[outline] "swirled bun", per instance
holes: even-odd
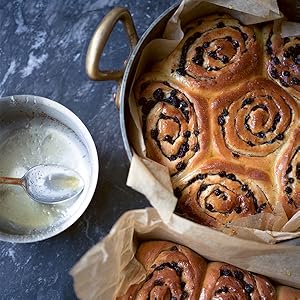
[[[261,28],[243,25],[228,15],[211,15],[195,21],[187,26],[184,38],[171,54],[153,67],[151,71],[141,76],[135,84],[134,90],[143,131],[148,157],[169,168],[175,195],[179,198],[176,210],[180,215],[202,224],[214,227],[220,227],[239,218],[265,212],[272,213],[277,203],[281,203],[289,219],[300,209],[300,128],[299,124],[300,94],[300,37],[294,37],[282,39],[279,34],[280,22],[270,23]]]
[[[170,299],[175,300],[175,299],[198,300],[200,295],[201,286],[206,270],[206,261],[200,256],[186,247],[174,243],[163,241],[152,241],[148,242],[144,242],[139,248],[136,254],[137,260],[144,266],[147,278],[144,281],[129,288],[126,294],[118,299],[123,300]]]
[[[281,300],[296,300],[300,299],[300,290],[284,286],[275,287],[268,278],[239,268],[229,264],[221,262],[213,262],[207,263],[206,260],[196,253],[188,248],[179,244],[165,241],[148,241],[141,244],[138,249],[136,255],[136,259],[141,263],[145,270],[146,278],[139,282],[130,286],[118,300],[153,300],[157,299],[172,300],[222,300],[233,299],[246,300],[250,299]]]
[[[276,290],[266,277],[260,276],[225,263],[215,262],[211,262],[208,266],[201,292],[200,300],[213,299],[217,300],[234,299],[244,300],[251,299],[266,299],[271,300],[276,299]]]
[[[288,37],[282,38],[280,34],[281,25],[281,21],[275,21],[264,28],[264,57],[265,61],[264,68],[267,76],[278,84],[292,95],[300,102],[300,37]]]

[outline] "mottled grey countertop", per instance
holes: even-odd
[[[77,222],[64,232],[48,240],[30,244],[16,244],[0,242],[0,299],[47,299],[76,299],[69,270],[87,250],[106,235],[119,216],[126,210],[143,207],[149,204],[143,196],[133,191],[125,185],[129,164],[124,148],[120,132],[118,112],[113,101],[113,94],[116,88],[114,82],[91,82],[85,73],[85,56],[89,41],[94,30],[100,20],[113,6],[125,6],[131,11],[139,36],[143,33],[155,18],[176,1],[172,0],[133,1],[129,0],[42,1],[38,0],[18,1],[0,0],[0,96],[23,94],[31,94],[43,96],[60,102],[77,114],[91,132],[98,151],[100,166],[99,180],[96,192],[87,210]],[[109,68],[121,66],[128,53],[127,39],[120,24],[118,25],[108,46],[105,48],[103,66]]]

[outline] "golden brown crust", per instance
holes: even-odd
[[[225,300],[233,299],[246,300],[250,299],[257,300],[263,299],[270,300],[276,299],[280,300],[287,299],[291,300],[295,299],[299,299],[300,291],[295,289],[284,286],[280,286],[276,289],[268,279],[263,276],[255,274],[226,263],[218,262],[210,262],[208,265],[205,260],[199,255],[188,248],[173,242],[161,241],[148,241],[141,244],[138,249],[136,255],[137,260],[145,267],[146,279],[141,282],[130,286],[126,293],[122,296],[117,298],[119,300],[144,300],[148,299],[153,300],[157,299],[174,300],[186,299],[205,300]]]
[[[197,93],[200,91],[204,93],[218,91],[238,83],[241,79],[252,76],[258,71],[260,63],[259,59],[260,47],[258,40],[260,34],[255,26],[244,26],[237,20],[232,18],[228,15],[212,15],[196,21],[194,24],[189,25],[190,29],[178,46],[162,64],[158,64],[156,68],[161,70],[174,80],[178,80],[178,85],[181,85],[188,89]]]
[[[299,300],[300,298],[300,290],[285,286],[278,286],[277,289],[277,300]]]
[[[272,189],[270,179],[266,173],[255,168],[247,167],[216,159],[212,159],[202,164],[198,169],[198,173],[189,178],[186,183],[181,183],[175,190],[175,194],[179,199],[177,205],[176,211],[183,216],[202,224],[215,227],[219,227],[231,221],[247,216],[262,212],[272,212],[272,207],[270,204],[272,198],[268,198],[266,191]]]
[[[300,37],[291,37],[281,38],[280,32],[281,32],[281,21],[274,21],[274,23],[269,25],[264,28],[264,42],[265,64],[265,71],[269,77],[295,97],[300,101]]]
[[[178,199],[177,213],[202,224],[218,227],[242,217],[264,212],[272,212],[276,203],[281,202],[289,219],[300,209],[300,154],[298,155],[300,128],[299,116],[300,100],[300,37],[280,39],[280,22],[275,22],[260,29],[254,26],[242,26],[239,21],[227,15],[210,15],[187,25],[185,36],[176,49],[165,59],[154,66],[151,72],[142,76],[135,86],[135,96],[139,104],[140,117],[144,127],[144,135],[148,157],[168,167],[170,171],[174,192]],[[217,175],[221,172],[235,176],[235,181]],[[279,76],[271,76],[276,70]],[[292,171],[286,172],[292,163]]]
[[[279,198],[289,218],[293,216],[296,212],[300,210],[300,129],[298,125],[298,130],[292,135],[290,137],[291,142],[287,145],[286,149],[283,154],[279,158],[275,169],[275,173],[278,174],[279,185],[280,187],[279,194]]]
[[[240,300],[257,299],[266,299],[270,300],[275,299],[276,292],[272,284],[263,276],[256,275],[225,263],[213,262],[214,263],[209,263],[201,292],[200,300],[209,300],[236,299]]]
[[[137,285],[130,287],[126,294],[118,299],[127,300],[164,299],[177,299],[198,300],[202,283],[206,269],[206,262],[202,257],[186,247],[171,242],[161,241],[150,241],[141,244],[136,254],[137,260],[144,266],[147,276],[145,281]]]
[[[212,102],[211,106],[213,133],[218,150],[218,155],[223,156],[227,159],[237,158],[235,160],[251,165],[258,165],[263,169],[269,171],[271,163],[277,154],[275,151],[280,149],[289,139],[290,134],[298,127],[299,111],[297,104],[290,95],[270,80],[259,78],[248,82],[239,88],[217,98]]]
[[[172,176],[186,169],[196,159],[202,159],[209,146],[209,128],[207,116],[208,114],[207,102],[199,96],[196,98],[181,90],[172,82],[157,79],[153,80],[152,73],[149,77],[146,75],[140,80],[136,90],[136,95],[143,128],[148,157],[168,167]]]

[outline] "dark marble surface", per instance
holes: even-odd
[[[114,82],[91,82],[85,73],[85,56],[88,44],[95,27],[104,15],[114,6],[126,6],[131,11],[139,36],[145,31],[151,22],[176,1],[170,0],[135,1],[131,0],[42,1],[38,0],[26,1],[19,0],[15,1],[0,0],[0,96],[19,94],[33,94],[43,96],[60,102],[77,114],[89,129],[97,147],[100,164],[99,180],[96,192],[87,210],[77,222],[64,232],[48,240],[30,244],[16,244],[0,242],[0,299],[52,299],[76,299],[69,270],[90,247],[103,238],[120,215],[128,209],[145,207],[148,203],[142,195],[136,193],[125,186],[129,163],[123,145],[119,124],[118,112],[113,101],[113,94],[116,88]],[[121,66],[128,52],[127,39],[120,24],[118,25],[109,44],[105,49],[102,66],[109,68]]]

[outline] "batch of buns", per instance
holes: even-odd
[[[242,217],[267,212],[273,214],[275,207],[281,206],[287,217],[291,218],[300,208],[300,134],[299,121],[300,99],[300,37],[282,37],[280,20],[260,25],[245,26],[228,15],[211,15],[197,20],[185,27],[183,40],[169,56],[157,64],[136,82],[134,89],[148,157],[168,168],[171,176],[174,193],[179,200],[175,212],[198,223],[217,228]],[[207,263],[202,257],[183,246],[165,241],[154,241],[142,243],[135,256],[145,269],[147,277],[142,281],[131,286],[119,299],[168,299],[173,300],[190,299],[300,299],[300,290],[284,287],[277,287],[266,278],[224,263],[216,262]]]
[[[269,300],[273,299],[284,300],[291,300],[300,299],[300,290],[284,286],[275,286],[266,278],[238,268],[229,264],[218,262],[208,262],[199,255],[188,248],[178,244],[166,241],[149,241],[141,244],[137,250],[136,257],[146,270],[146,279],[139,283],[132,285],[124,295],[118,298],[118,300],[144,300],[148,299],[153,300],[181,300],[185,299],[192,300],[199,300],[246,299]]]
[[[186,26],[184,38],[172,53],[140,78],[135,87],[135,96],[139,112],[148,157],[169,168],[175,195],[178,199],[177,213],[205,225],[218,227],[240,218],[265,212],[273,213],[275,207],[282,206],[289,219],[300,209],[300,136],[299,119],[300,97],[300,37],[280,38],[281,23],[277,21],[261,25],[246,26],[227,15],[210,15]]]

